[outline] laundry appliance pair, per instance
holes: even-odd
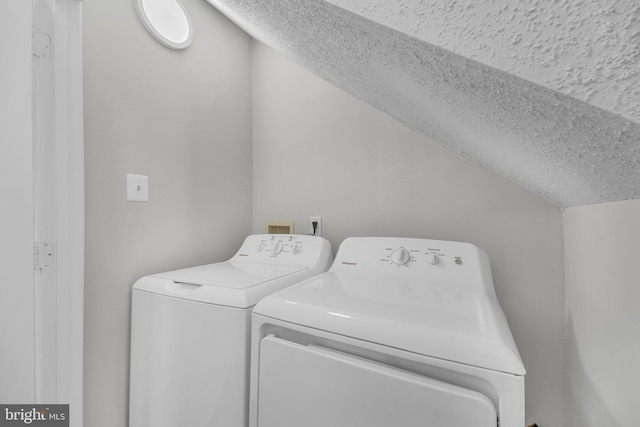
[[[133,287],[130,407],[130,427],[247,427],[330,427],[435,426],[520,427],[524,425],[524,368],[505,318],[496,298],[487,255],[472,244],[422,239],[398,238],[348,238],[341,244],[334,261],[329,243],[321,237],[294,235],[250,235],[230,261],[143,277]]]

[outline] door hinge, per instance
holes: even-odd
[[[45,269],[53,265],[54,253],[53,248],[53,244],[50,242],[35,242],[34,245],[34,269]]]
[[[33,29],[33,55],[40,58],[51,58],[52,54],[52,39],[50,35],[45,32],[41,31],[37,29]]]

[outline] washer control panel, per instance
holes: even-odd
[[[288,265],[300,265],[315,264],[320,257],[327,257],[331,258],[331,250],[329,242],[325,239],[317,236],[299,235],[269,234],[255,235],[248,236],[239,251],[233,258],[233,260]]]
[[[493,285],[488,257],[480,248],[468,243],[409,238],[386,238],[365,237],[346,239],[341,245],[331,270],[353,271],[404,278],[410,278],[438,283],[456,283],[461,285],[493,290]]]
[[[267,252],[272,256],[278,256],[284,252],[294,255],[299,255],[303,253],[304,243],[292,236],[288,236],[287,238],[278,238],[274,235],[270,238],[261,240],[256,249],[258,253]]]

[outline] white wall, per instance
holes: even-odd
[[[393,119],[328,84],[259,43],[253,42],[253,76],[254,190],[253,231],[262,233],[265,219],[295,219],[298,233],[307,233],[309,215],[323,215],[323,236],[330,240],[335,251],[344,237],[368,235],[421,237],[471,242],[483,248],[491,258],[497,294],[508,319],[526,367],[527,422],[537,422],[541,427],[562,426],[566,402],[564,351],[564,290],[562,214],[559,210],[535,195],[491,172],[462,158],[404,127]]]
[[[35,402],[34,345],[33,220],[33,156],[32,133],[32,4],[23,0],[3,0],[0,5],[0,108],[0,328],[0,403],[26,403]]]
[[[202,0],[182,0],[193,21],[195,34],[192,45],[184,51],[171,50],[157,43],[145,30],[139,21],[132,0],[84,0],[84,15],[86,207],[85,374],[85,425],[92,427],[123,427],[127,425],[130,317],[130,289],[135,280],[147,274],[226,259],[234,253],[244,237],[251,232],[250,39]],[[126,202],[125,177],[127,173],[147,174],[150,181],[150,201],[146,203]]]
[[[570,412],[571,426],[590,427],[623,427],[638,425],[637,405],[640,394],[640,370],[637,365],[640,358],[640,266],[640,200],[568,208],[564,213],[565,235],[567,323]]]

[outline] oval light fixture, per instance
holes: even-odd
[[[136,9],[139,17],[146,28],[159,42],[168,47],[174,49],[183,49],[189,46],[193,37],[193,32],[190,18],[180,0],[135,0]]]

